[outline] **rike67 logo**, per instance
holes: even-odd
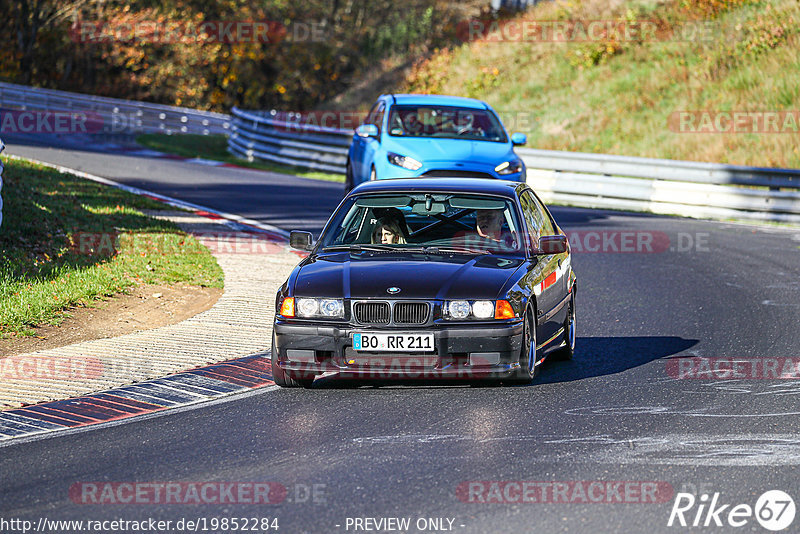
[[[710,496],[706,492],[698,497],[691,493],[677,492],[672,508],[667,526],[696,527],[743,527],[751,523],[753,518],[765,529],[776,532],[787,529],[794,521],[796,510],[794,500],[785,492],[778,490],[769,490],[756,499],[755,506],[744,503],[737,504],[725,503],[718,492]]]

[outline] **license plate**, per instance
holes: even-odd
[[[434,341],[434,337],[433,333],[421,334],[395,333],[353,333],[353,349],[357,351],[386,352],[411,351],[424,352],[432,352],[435,350]]]

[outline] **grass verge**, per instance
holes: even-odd
[[[141,210],[164,210],[164,205],[153,200],[37,165],[6,158],[3,179],[4,216],[0,232],[0,338],[15,335],[32,335],[34,325],[57,324],[64,318],[66,308],[117,294],[137,284],[167,284],[180,282],[195,285],[222,288],[223,272],[210,252],[191,236],[184,233],[174,224],[145,215]]]
[[[141,145],[154,150],[191,158],[200,158],[234,164],[239,166],[307,178],[338,182],[344,182],[344,176],[310,169],[261,161],[250,162],[244,159],[238,158],[227,151],[227,138],[223,135],[210,135],[206,136],[191,134],[170,135],[162,134],[144,134],[137,137],[137,142]]]

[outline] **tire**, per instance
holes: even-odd
[[[575,327],[576,325],[575,320],[576,316],[575,307],[575,301],[574,290],[568,306],[568,310],[564,325],[564,338],[565,346],[554,353],[553,356],[558,360],[565,361],[572,360],[575,350],[576,332]]]
[[[532,318],[536,316],[531,312],[525,314],[523,326],[523,337],[522,346],[520,352],[520,367],[511,378],[511,383],[516,384],[529,384],[533,379],[537,372],[536,364],[538,351],[536,349],[536,330]]]
[[[352,168],[350,160],[349,161],[349,157],[346,165],[345,182],[345,194],[349,193],[354,187],[354,178],[352,172]]]
[[[314,375],[309,376],[302,374],[296,374],[283,370],[278,364],[275,348],[275,335],[273,334],[271,353],[271,366],[273,378],[276,385],[286,388],[298,388],[296,387],[310,388],[314,380]]]
[[[371,181],[375,181],[377,180],[377,176],[376,171],[374,165],[371,168],[370,176],[369,180]]]

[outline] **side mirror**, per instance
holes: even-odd
[[[311,233],[303,231],[290,231],[290,247],[297,250],[308,251],[312,250],[313,246],[313,237]]]
[[[551,236],[542,236],[539,240],[539,251],[536,253],[543,254],[561,254],[567,252],[568,248],[567,236],[563,235],[553,235]]]
[[[356,130],[356,134],[361,137],[364,138],[374,137],[378,137],[379,133],[377,126],[370,124],[361,124]]]
[[[527,137],[525,134],[519,133],[513,133],[511,137],[511,139],[512,145],[517,146],[521,146],[526,144],[527,142]]]

